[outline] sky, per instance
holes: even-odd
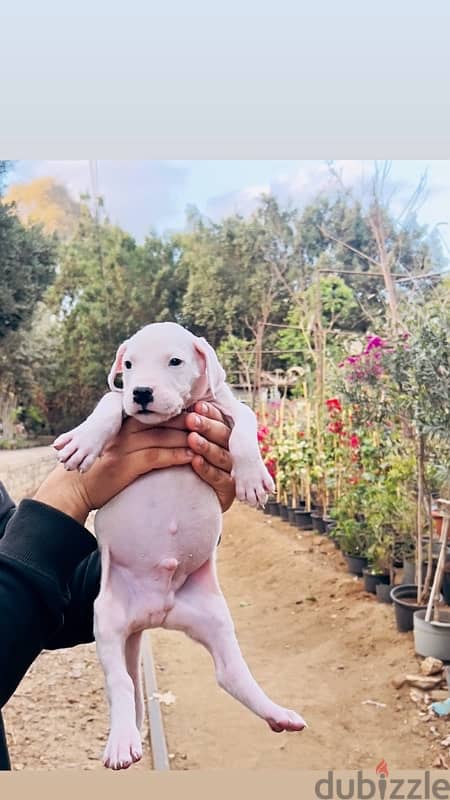
[[[106,211],[110,219],[131,233],[141,242],[152,229],[160,233],[182,229],[185,224],[185,211],[190,204],[196,206],[202,214],[216,221],[236,211],[245,215],[251,213],[262,193],[272,193],[283,203],[301,208],[320,191],[329,189],[337,184],[330,174],[329,161],[256,160],[190,161],[177,160],[159,161],[125,160],[106,161],[98,160],[98,192],[104,197]],[[448,256],[450,245],[450,161],[392,161],[389,184],[397,187],[392,200],[395,213],[400,213],[423,174],[427,173],[426,191],[418,212],[419,221],[432,227],[438,225]],[[89,161],[28,160],[15,162],[9,183],[26,182],[38,176],[52,176],[66,185],[75,198],[91,189]],[[374,169],[374,161],[339,160],[333,163],[345,186],[350,187],[356,196],[363,196]]]

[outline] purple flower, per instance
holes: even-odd
[[[364,349],[364,354],[365,354],[369,353],[372,349],[376,348],[380,348],[385,347],[387,343],[382,339],[378,336],[374,336],[369,339],[369,340],[365,350]]]

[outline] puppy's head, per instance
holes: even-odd
[[[123,405],[125,413],[138,419],[145,424],[156,425],[177,415],[200,399],[213,399],[225,379],[225,374],[212,347],[202,338],[196,337],[184,328],[174,323],[166,322],[146,326],[119,347],[108,380],[110,389],[123,392]],[[114,383],[117,373],[122,373],[123,389],[118,390]]]

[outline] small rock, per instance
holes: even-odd
[[[442,754],[441,754],[432,762],[432,767],[437,768],[448,770],[449,768],[448,764]]]
[[[432,701],[444,701],[448,698],[449,694],[449,691],[444,689],[435,689],[430,692],[430,697]]]
[[[406,680],[406,679],[405,675],[396,675],[392,680],[392,684],[396,689],[400,689],[405,684]]]
[[[410,694],[409,695],[411,700],[415,703],[420,704],[418,703],[423,704],[424,702],[425,696],[423,692],[419,690],[414,688],[410,690]]]
[[[441,746],[446,747],[450,747],[450,735],[440,742]]]
[[[428,676],[418,675],[413,675],[409,674],[405,676],[406,682],[410,685],[423,690],[430,690],[438,687],[442,680],[442,675],[432,675]]]
[[[443,662],[439,659],[430,656],[424,659],[420,666],[420,670],[423,675],[428,676],[434,675],[441,672],[444,666]]]

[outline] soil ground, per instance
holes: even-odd
[[[218,552],[218,575],[233,616],[241,648],[255,677],[272,698],[301,712],[310,726],[301,734],[273,734],[266,725],[217,687],[210,657],[202,648],[179,633],[154,630],[152,636],[159,692],[173,692],[175,703],[162,705],[172,769],[256,768],[371,769],[384,757],[391,769],[431,767],[438,754],[447,752],[439,743],[447,734],[448,723],[441,720],[426,721],[409,697],[409,688],[394,689],[390,680],[401,672],[417,672],[418,660],[414,654],[412,635],[397,633],[392,609],[363,592],[362,581],[347,574],[342,556],[326,538],[293,529],[286,524],[236,503],[225,516],[224,534]],[[107,732],[107,714],[101,674],[93,644],[66,651],[44,654],[37,660],[4,711],[14,769],[102,768],[99,759]],[[134,769],[151,769],[150,749],[147,744],[143,760]]]
[[[53,454],[55,453],[51,447],[43,446],[37,446],[23,449],[11,450],[0,450],[0,480],[1,478],[2,470],[6,471],[18,467],[24,466]]]

